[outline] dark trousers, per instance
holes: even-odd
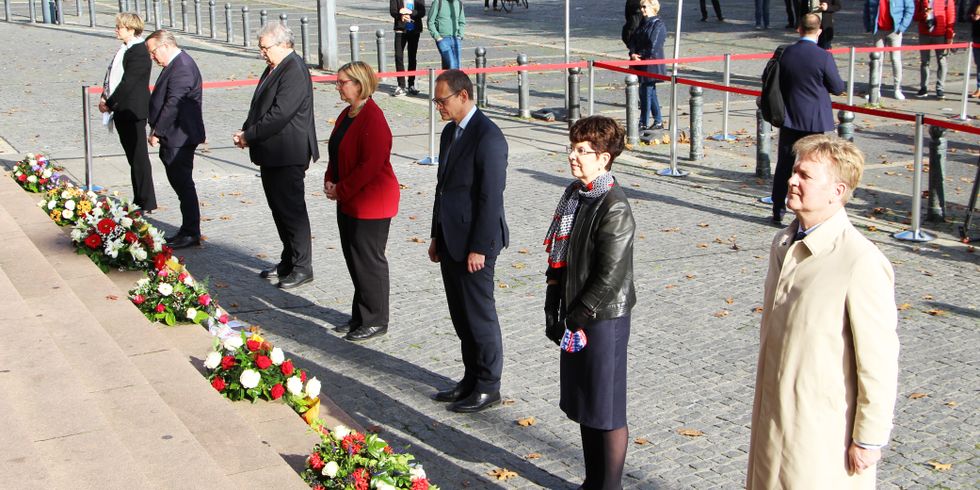
[[[384,253],[389,233],[391,219],[360,219],[344,215],[338,208],[337,219],[342,250],[354,287],[354,295],[351,308],[352,314],[351,325],[372,327],[389,325],[389,291],[390,287],[388,262]]]
[[[792,174],[795,161],[795,157],[793,153],[793,145],[799,140],[806,136],[814,134],[822,134],[819,132],[813,132],[801,131],[784,127],[779,132],[777,165],[773,179],[772,196],[772,202],[773,216],[778,216],[785,211],[785,201],[788,191],[788,181]]]
[[[498,5],[498,0],[493,0],[493,5],[494,9],[496,9]],[[489,0],[485,0],[485,8],[489,8],[490,4],[490,2]]]
[[[283,247],[277,272],[281,278],[297,269],[303,272],[312,273],[312,252],[310,224],[305,199],[304,181],[306,166],[293,165],[277,167],[261,166],[261,180],[266,198]]]
[[[125,120],[115,119],[113,123],[131,169],[131,180],[134,196],[133,202],[145,211],[151,211],[156,209],[157,205],[152,175],[152,169],[147,146],[146,119],[134,120]]]
[[[440,258],[440,266],[451,318],[457,335],[461,343],[461,351],[465,372],[460,384],[465,392],[476,391],[487,393],[499,391],[503,364],[502,339],[495,305],[494,292],[495,288],[494,273],[496,257],[486,257],[484,269],[471,274],[467,270],[466,261],[458,262],[452,260],[444,243],[441,239],[437,243],[437,248]]]
[[[396,71],[400,72],[405,70],[404,61],[404,51],[407,46],[408,52],[408,71],[414,71],[417,67],[417,54],[421,31],[411,33],[399,32],[395,32],[395,59]],[[398,86],[402,88],[406,88],[405,77],[398,76],[397,79]],[[414,86],[416,76],[408,76],[408,86]]]
[[[719,20],[723,18],[720,5],[719,0],[711,0],[712,5],[716,16]],[[703,20],[707,19],[708,14],[706,6],[706,0],[700,0],[700,9],[701,15]]]
[[[192,145],[175,148],[161,145],[159,156],[165,167],[168,181],[178,196],[182,218],[182,222],[178,234],[188,236],[199,237],[201,233],[200,228],[200,212],[199,203],[193,176],[193,163],[194,153],[197,145]]]
[[[832,41],[834,37],[834,29],[832,25],[827,27],[823,28],[817,42],[818,46],[824,49],[828,50],[832,49]]]
[[[787,25],[797,26],[798,19],[797,10],[797,6],[796,4],[798,0],[784,0],[787,16]]]

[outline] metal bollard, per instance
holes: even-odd
[[[636,75],[630,74],[625,77],[626,89],[626,133],[627,143],[631,145],[637,145],[639,141],[639,80]]]
[[[568,115],[567,119],[569,128],[581,118],[580,82],[581,68],[569,68],[568,83],[568,88],[569,98],[567,103],[568,107]]]
[[[10,22],[11,14],[10,4],[10,0],[4,0],[4,18],[5,22]]]
[[[757,125],[757,143],[755,176],[761,178],[769,179],[771,175],[771,125],[763,119],[761,110],[757,109],[756,113]]]
[[[944,189],[944,181],[947,152],[947,146],[946,129],[939,126],[930,126],[929,131],[931,139],[929,146],[928,198],[927,221],[942,222],[945,218],[945,211],[946,205]]]
[[[661,176],[679,177],[683,177],[689,174],[689,172],[679,170],[677,164],[678,116],[677,75],[678,71],[676,62],[673,66],[671,78],[670,117],[669,115],[670,135],[670,164],[669,168],[658,171],[657,174]]]
[[[75,16],[80,18],[82,14],[81,13],[81,0],[75,0]]]
[[[151,19],[148,18],[152,15],[151,4],[151,0],[144,0],[143,7],[144,5],[144,10],[146,17],[143,22],[147,22]],[[138,4],[139,0],[134,0],[136,4],[137,2]]]
[[[587,61],[588,77],[589,81],[588,90],[588,115],[590,116],[594,115],[595,77],[595,73],[594,60],[591,59]]]
[[[286,13],[282,13],[279,17],[281,25],[284,27],[288,27],[288,14]]]
[[[924,113],[917,113],[915,121],[915,137],[913,186],[911,198],[912,208],[911,212],[912,216],[911,230],[895,233],[894,238],[905,241],[924,242],[933,240],[935,237],[928,233],[921,231],[921,177],[922,171],[923,129]]]
[[[168,18],[169,20],[168,25],[172,30],[175,26],[175,18],[174,11],[173,0],[167,0],[168,12]]]
[[[855,116],[853,112],[844,110],[838,111],[838,119],[839,123],[838,128],[838,136],[843,139],[853,142],[855,125],[854,124]]]
[[[120,12],[125,12],[130,10],[129,4],[129,0],[119,0],[120,10]]]
[[[349,27],[350,50],[351,54],[351,61],[359,61],[359,44],[358,40],[359,26],[353,25]]]
[[[83,137],[85,146],[84,150],[85,170],[86,189],[93,190],[93,164],[92,160],[93,154],[92,148],[90,115],[91,111],[89,95],[88,92],[89,86],[85,85],[82,87],[83,101],[82,107],[83,111]]]
[[[208,36],[212,39],[216,39],[217,32],[216,29],[216,0],[208,0],[209,15],[210,35]]]
[[[140,0],[133,0],[134,5],[133,6],[133,11],[139,16],[141,11],[140,6]],[[129,9],[128,0],[127,1],[127,12]],[[144,19],[144,23],[145,21],[147,19]]]
[[[96,27],[96,19],[95,4],[94,0],[88,0],[89,20],[89,27]]]
[[[233,40],[233,29],[232,12],[231,14],[232,7],[230,3],[225,3],[225,13],[226,35],[226,42],[231,43]]]
[[[486,89],[486,73],[477,73],[476,76],[477,85],[476,89],[477,97],[477,104],[479,108],[486,108],[488,104]],[[486,67],[486,49],[483,47],[476,47],[475,52],[476,56],[475,65],[478,69]]]
[[[30,21],[32,23],[36,23],[36,10],[35,1],[33,0],[28,0],[28,6]]]
[[[336,0],[317,0],[318,58],[318,65],[320,69],[329,70],[336,70],[339,66],[339,61],[336,16]]]
[[[436,152],[436,138],[435,134],[436,128],[436,110],[435,103],[430,99],[434,97],[435,89],[435,81],[436,77],[434,68],[428,68],[429,99],[429,155],[416,161],[420,165],[439,165],[438,156]]]
[[[194,0],[195,30],[195,35],[201,35],[202,31],[201,24],[201,0]]]
[[[310,45],[309,42],[309,25],[308,27],[309,20],[307,16],[302,16],[300,19],[301,32],[301,36],[302,56],[305,64],[309,62]]]
[[[180,4],[181,8],[181,31],[187,32],[188,23],[187,4],[187,0],[181,0]]]
[[[710,139],[720,141],[732,141],[737,138],[729,134],[729,130],[730,96],[730,92],[724,90],[723,95],[723,107],[722,130],[721,134],[710,137]],[[723,84],[727,87],[731,86],[730,80],[731,68],[731,54],[727,53],[724,56]]]
[[[704,157],[703,112],[703,88],[696,86],[692,86],[689,90],[690,97],[689,101],[690,113],[690,142],[689,159],[692,161],[701,161]]]
[[[64,25],[63,12],[63,0],[56,0],[54,6],[55,4],[55,9],[53,21],[59,25]]]
[[[260,11],[260,27],[264,27],[267,24],[268,20],[268,14],[267,10],[264,9]]]
[[[873,105],[880,104],[881,88],[882,52],[872,52],[870,55],[871,62],[869,78],[870,78],[869,89],[869,103]]]
[[[247,48],[250,47],[249,17],[249,10],[248,6],[243,6],[241,9],[242,14],[243,46]]]
[[[518,117],[528,119],[532,116],[529,107],[529,78],[527,70],[520,70],[518,73],[519,110]],[[528,64],[528,56],[522,53],[517,56],[517,62],[519,66],[524,66]]]
[[[961,121],[965,121],[969,119],[967,115],[967,106],[968,102],[970,78],[971,64],[972,45],[972,42],[968,47],[964,49],[964,58],[965,64],[963,72],[964,76],[963,88],[961,102],[961,111],[957,119]]]
[[[161,14],[161,5],[160,0],[152,0],[152,6],[154,14],[153,17],[153,23],[156,29],[162,29]]]
[[[378,63],[378,73],[386,71],[385,39],[385,33],[383,29],[377,29],[375,34],[376,34],[377,53]]]

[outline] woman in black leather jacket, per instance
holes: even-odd
[[[559,202],[545,241],[549,255],[545,309],[547,337],[560,346],[560,407],[568,417],[580,424],[586,473],[583,489],[620,489],[628,440],[626,418],[626,353],[630,332],[630,311],[635,302],[632,265],[635,222],[626,196],[610,172],[613,161],[624,149],[624,131],[614,120],[603,116],[592,116],[578,121],[570,128],[568,155],[571,174],[578,179],[568,186]]]

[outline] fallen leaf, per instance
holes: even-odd
[[[529,416],[529,417],[519,419],[515,422],[519,425],[523,427],[527,427],[532,426],[536,424],[536,420],[533,416]]]
[[[952,464],[945,464],[934,460],[931,460],[927,463],[932,466],[934,470],[944,472],[942,471],[947,471],[952,468]]]
[[[634,441],[635,444],[640,445],[645,445],[651,443],[648,439],[640,437],[641,438],[636,438]]]
[[[263,253],[259,253],[255,255],[256,258],[263,259],[267,258],[267,255]]]
[[[697,243],[697,248],[705,249],[709,247],[710,246],[706,243],[699,243],[698,245]]]
[[[721,310],[714,313],[713,316],[719,318],[727,317],[730,314],[728,310]]]
[[[224,288],[228,288],[229,286],[229,284],[224,282],[218,281],[217,281],[213,284],[215,288],[223,289]]]
[[[674,227],[672,228],[667,228],[660,230],[663,232],[670,233],[675,232],[679,232],[680,230],[680,228]]]
[[[729,297],[725,299],[725,302],[730,305],[734,303],[734,299],[733,297]]]
[[[951,408],[954,408],[958,406],[958,403],[954,401],[950,401],[946,403],[945,404],[945,405]]]
[[[400,189],[409,189],[410,187],[408,185],[401,183],[399,185]]]
[[[488,472],[488,475],[495,478],[499,481],[505,481],[515,477],[520,476],[516,472],[503,468],[498,468]]]
[[[688,280],[693,279],[697,276],[693,274],[689,274],[685,276]]]
[[[898,305],[897,309],[900,311],[908,310],[912,305],[908,303],[903,303],[899,305]]]
[[[498,283],[498,288],[505,289],[505,288],[509,288],[509,285],[506,283],[500,282],[502,283]]]
[[[877,231],[877,227],[874,225],[867,225],[867,230],[873,232]]]
[[[758,306],[753,309],[753,313],[763,313],[764,309],[763,307],[759,306]]]
[[[525,458],[531,460],[535,459],[539,459],[541,458],[541,454],[537,453],[530,453],[526,455]]]
[[[676,288],[676,285],[672,284],[669,284],[665,286],[665,289],[671,289]]]
[[[365,428],[366,431],[370,433],[377,434],[381,433],[383,429],[382,428],[381,426],[377,425],[370,425]]]
[[[934,298],[931,294],[927,294],[922,296],[922,299],[925,300],[929,301],[934,300]]]
[[[943,310],[939,309],[931,309],[926,311],[926,313],[932,316],[943,316],[947,313]]]
[[[525,264],[521,262],[516,262],[512,264],[512,267],[516,269],[522,269],[526,268],[526,264]]]
[[[701,222],[700,224],[699,222],[697,226],[702,228],[706,228],[710,226],[708,223]]]
[[[227,215],[223,215],[218,218],[223,221],[227,221],[232,219],[232,217]]]
[[[410,220],[414,220],[413,221],[417,219],[417,216],[413,215],[411,215],[407,218]]]
[[[420,238],[416,236],[414,237],[412,237],[409,241],[416,243],[425,243],[425,239]]]
[[[705,434],[704,432],[697,429],[687,428],[682,428],[677,430],[677,433],[684,436],[693,437],[699,437]]]
[[[928,394],[919,392],[914,392],[909,395],[908,396],[909,399],[914,399],[912,400],[928,397]]]
[[[517,402],[513,399],[504,399],[501,403],[502,406],[509,406],[514,404]]]
[[[105,299],[112,301],[114,301],[118,300],[118,296],[116,295],[110,294],[106,296]]]
[[[519,253],[524,254],[528,254],[529,252],[530,251],[526,248],[522,248],[518,250]]]

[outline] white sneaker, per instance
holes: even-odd
[[[393,91],[392,96],[397,97],[403,96],[406,95],[406,91],[403,87],[398,87]]]
[[[484,12],[485,12],[489,11],[489,7],[485,6],[484,8]]]
[[[897,100],[905,100],[906,98],[903,93],[901,89],[902,88],[896,88],[894,94],[894,98]]]

